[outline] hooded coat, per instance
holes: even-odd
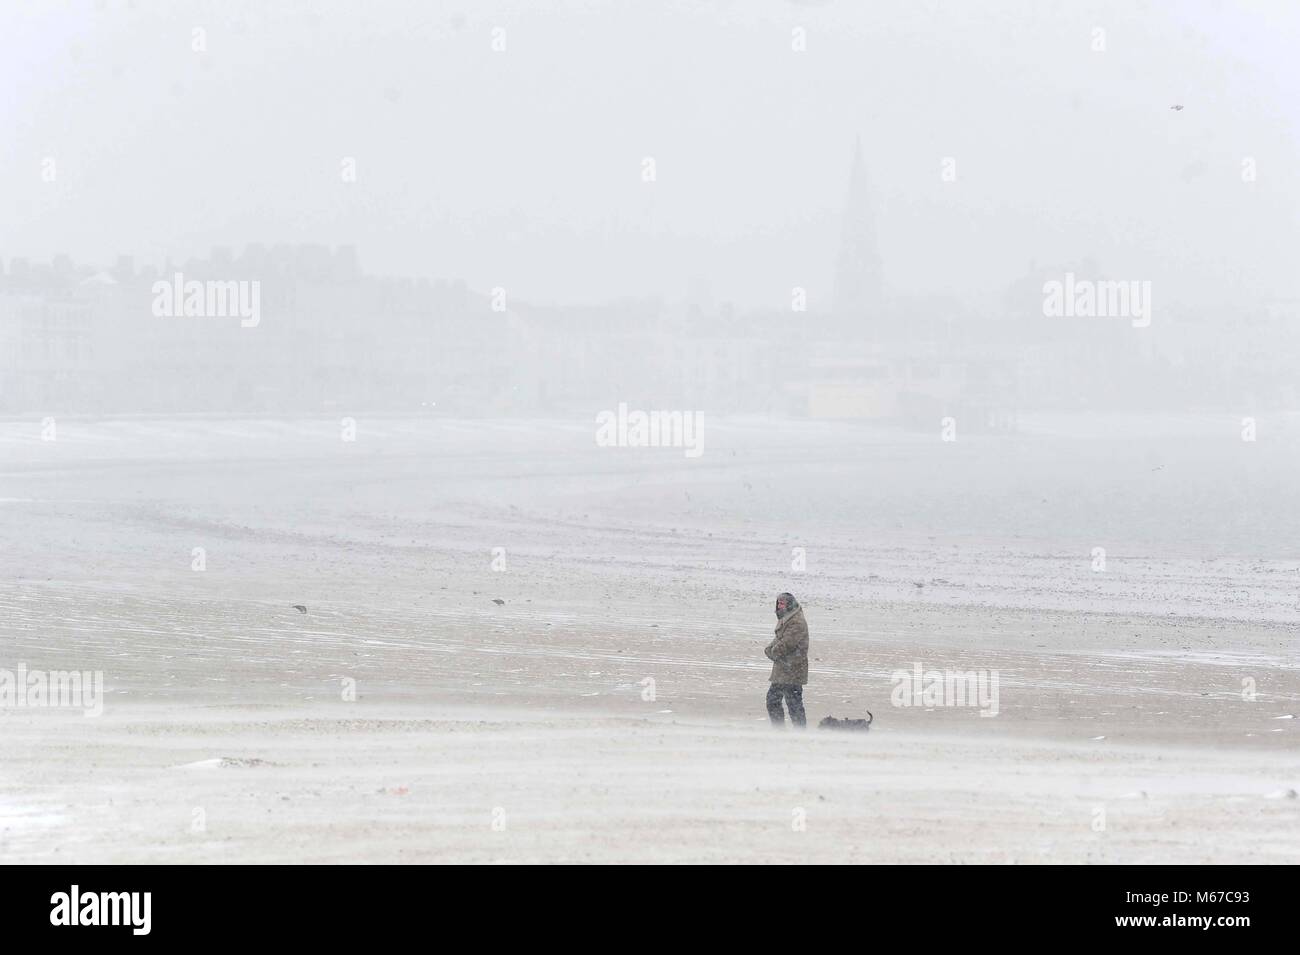
[[[771,684],[791,684],[806,685],[808,681],[808,656],[809,636],[803,608],[799,606],[779,618],[773,641],[765,648],[765,653],[773,662],[770,680]]]

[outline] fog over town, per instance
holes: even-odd
[[[84,862],[1296,862],[1296,826],[1300,495],[1300,9],[1291,3],[759,0],[436,2],[66,0],[0,9],[0,627],[0,861],[47,862],[61,840]],[[99,768],[75,779],[45,755],[54,750]]]

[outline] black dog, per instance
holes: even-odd
[[[864,731],[868,730],[874,718],[869,710],[866,719],[839,719],[828,716],[820,721],[819,728],[852,730]]]

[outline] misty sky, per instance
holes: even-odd
[[[807,286],[812,309],[828,306],[853,142],[861,135],[872,183],[887,290],[993,298],[1029,267],[1095,258],[1110,276],[1154,281],[1158,301],[1227,303],[1299,296],[1300,147],[1300,3],[804,2],[184,2],[4,2],[0,15],[0,256],[46,259],[59,252],[106,266],[119,251],[156,264],[252,241],[355,243],[367,272],[459,279],[538,302],[589,302],[660,293],[675,301],[694,281],[741,305],[787,308],[792,285]],[[790,50],[793,27],[807,28],[807,53]],[[356,157],[357,182],[341,182],[340,161]],[[656,159],[658,182],[641,182],[642,158]],[[956,159],[957,182],[941,181],[941,160]],[[1242,182],[1242,158],[1254,157],[1258,181]],[[193,28],[206,29],[206,53],[191,49]],[[56,159],[57,181],[41,181],[45,157]],[[1106,30],[1106,52],[1092,51],[1094,27]],[[505,28],[506,52],[491,50],[495,27]]]

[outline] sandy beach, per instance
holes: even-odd
[[[0,422],[0,669],[102,673],[102,714],[65,706],[0,706],[0,859],[12,862],[1300,862],[1300,658],[1295,621],[1300,509],[1291,493],[1300,427],[1271,421],[1275,442],[1245,448],[1213,419],[1128,422],[1124,434],[1100,420],[1027,420],[1021,434],[942,443],[932,436],[800,420],[717,419],[697,460],[676,449],[596,448],[590,421],[458,421],[358,417],[357,441],[340,441],[337,419],[60,419],[57,441],[41,441],[39,421]],[[772,731],[763,708],[774,594],[797,592],[812,630],[809,718],[875,716],[870,733]],[[998,705],[894,705],[895,674],[916,669],[998,674]],[[994,480],[1014,459],[1018,481]]]

